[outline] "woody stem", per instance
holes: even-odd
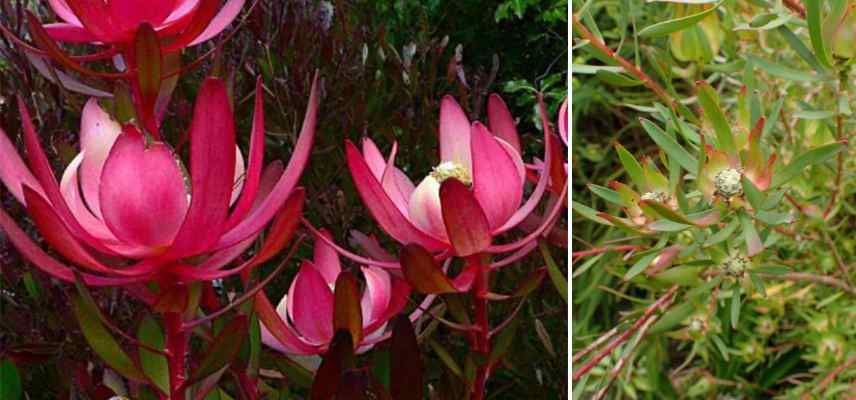
[[[489,334],[490,330],[488,318],[488,303],[487,296],[489,291],[488,286],[490,267],[483,262],[481,253],[467,257],[467,262],[473,264],[478,267],[475,280],[472,288],[473,304],[475,311],[475,322],[478,329],[475,332],[472,339],[472,345],[475,350],[483,355],[485,360],[477,369],[475,382],[474,382],[471,395],[471,400],[480,400],[484,399],[485,389],[485,385],[490,373],[490,366],[487,361],[490,351],[490,345]]]
[[[169,394],[169,400],[185,400],[183,385],[186,379],[184,364],[187,349],[188,339],[188,335],[182,326],[182,313],[178,312],[168,312],[163,315],[166,334],[166,348],[169,355],[168,360],[170,393]]]

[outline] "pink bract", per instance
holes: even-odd
[[[138,0],[49,0],[50,6],[62,21],[45,25],[45,29],[53,39],[67,42],[113,44],[133,41],[138,26],[142,24],[150,24],[161,38],[171,37],[179,40],[171,47],[178,48],[194,45],[208,40],[217,35],[231,23],[237,16],[244,4],[244,0],[229,0],[217,11],[219,0],[156,0],[147,2],[146,7],[140,7]]]
[[[256,106],[247,166],[236,143],[232,112],[224,83],[218,78],[208,78],[200,88],[190,129],[190,165],[186,170],[169,144],[146,137],[133,125],[120,126],[92,98],[84,109],[81,122],[80,152],[67,167],[58,183],[42,148],[23,101],[19,100],[29,167],[25,164],[4,132],[0,129],[0,179],[19,202],[24,205],[47,243],[64,258],[84,271],[81,275],[86,283],[93,285],[117,285],[147,281],[159,276],[167,276],[176,281],[219,278],[242,269],[222,269],[243,252],[278,213],[291,213],[291,219],[298,219],[300,207],[282,207],[294,195],[302,202],[302,190],[294,190],[307,161],[314,136],[318,97],[316,76],[300,136],[288,165],[284,170],[278,161],[261,170],[264,151],[264,122],[260,80],[256,88]],[[0,210],[0,227],[23,255],[39,268],[61,280],[72,281],[77,268],[51,257],[35,244],[4,211]],[[273,235],[267,235],[264,246],[285,246]],[[252,258],[243,267],[252,265]]]
[[[281,321],[279,335],[274,335],[266,325],[262,325],[262,342],[283,353],[308,355],[325,353],[334,335],[333,319],[334,315],[334,289],[337,278],[343,270],[336,250],[324,240],[316,240],[313,261],[304,260],[287,293],[282,298],[275,309]],[[357,346],[359,352],[366,351],[389,336],[385,329],[387,322],[401,311],[407,303],[411,289],[402,279],[394,276],[382,268],[371,266],[362,266],[361,271],[366,283],[360,302],[363,324],[363,339]],[[413,321],[422,314],[419,307],[410,317]],[[319,233],[330,239],[329,235],[325,230]],[[432,301],[434,296],[428,296],[424,302]]]

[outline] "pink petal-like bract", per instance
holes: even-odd
[[[104,166],[100,188],[100,200],[104,221],[116,237],[126,242],[162,250],[171,244],[184,220],[188,210],[187,197],[181,172],[171,150],[164,143],[154,143],[146,148],[144,136],[131,127],[117,139]]]
[[[333,337],[333,331],[332,318],[334,303],[333,291],[315,266],[310,261],[304,261],[289,290],[288,297],[288,311],[297,331],[310,342],[318,344],[325,343]]]
[[[521,150],[519,137],[514,120],[506,104],[499,95],[494,93],[489,96],[487,109],[490,131],[495,135],[501,138],[507,142],[519,153]]]
[[[522,161],[517,154],[512,155],[500,144],[499,139],[494,138],[481,123],[474,123],[472,129],[472,139],[471,143],[473,164],[473,193],[487,216],[491,230],[495,230],[503,225],[520,206],[522,199],[525,176],[521,176],[518,166],[522,166]],[[515,155],[517,160],[512,159]]]
[[[449,161],[457,163],[471,171],[470,130],[470,123],[468,118],[456,100],[450,96],[445,96],[441,101],[440,111],[439,134],[440,156],[442,161]]]
[[[194,255],[206,250],[220,239],[225,227],[234,180],[235,152],[234,148],[235,138],[234,123],[225,85],[221,79],[209,78],[203,84],[198,95],[190,134],[191,140],[191,203],[185,220],[175,239],[171,252],[174,257]]]

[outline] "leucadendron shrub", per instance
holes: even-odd
[[[572,104],[573,238],[572,249],[574,398],[802,399],[847,398],[856,395],[856,348],[853,341],[856,273],[853,266],[853,169],[849,145],[853,124],[853,1],[674,1],[662,2],[574,2]]]

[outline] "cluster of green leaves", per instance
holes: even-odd
[[[616,398],[796,398],[836,398],[854,394],[856,350],[850,337],[856,330],[851,314],[856,307],[852,264],[854,207],[850,203],[854,188],[848,138],[853,127],[852,84],[853,3],[844,0],[804,2],[804,16],[799,2],[726,0],[673,2],[575,1],[574,14],[587,33],[577,30],[573,50],[573,225],[574,241],[573,280],[573,349],[582,350],[613,328],[625,331],[655,299],[677,284],[676,300],[645,330],[636,331],[575,384],[574,398],[588,398],[612,383],[614,365],[626,363],[609,392]],[[622,68],[618,56],[639,67],[642,74]],[[613,56],[598,49],[592,42],[603,42],[618,55]],[[574,366],[581,368],[591,358],[585,357]]]

